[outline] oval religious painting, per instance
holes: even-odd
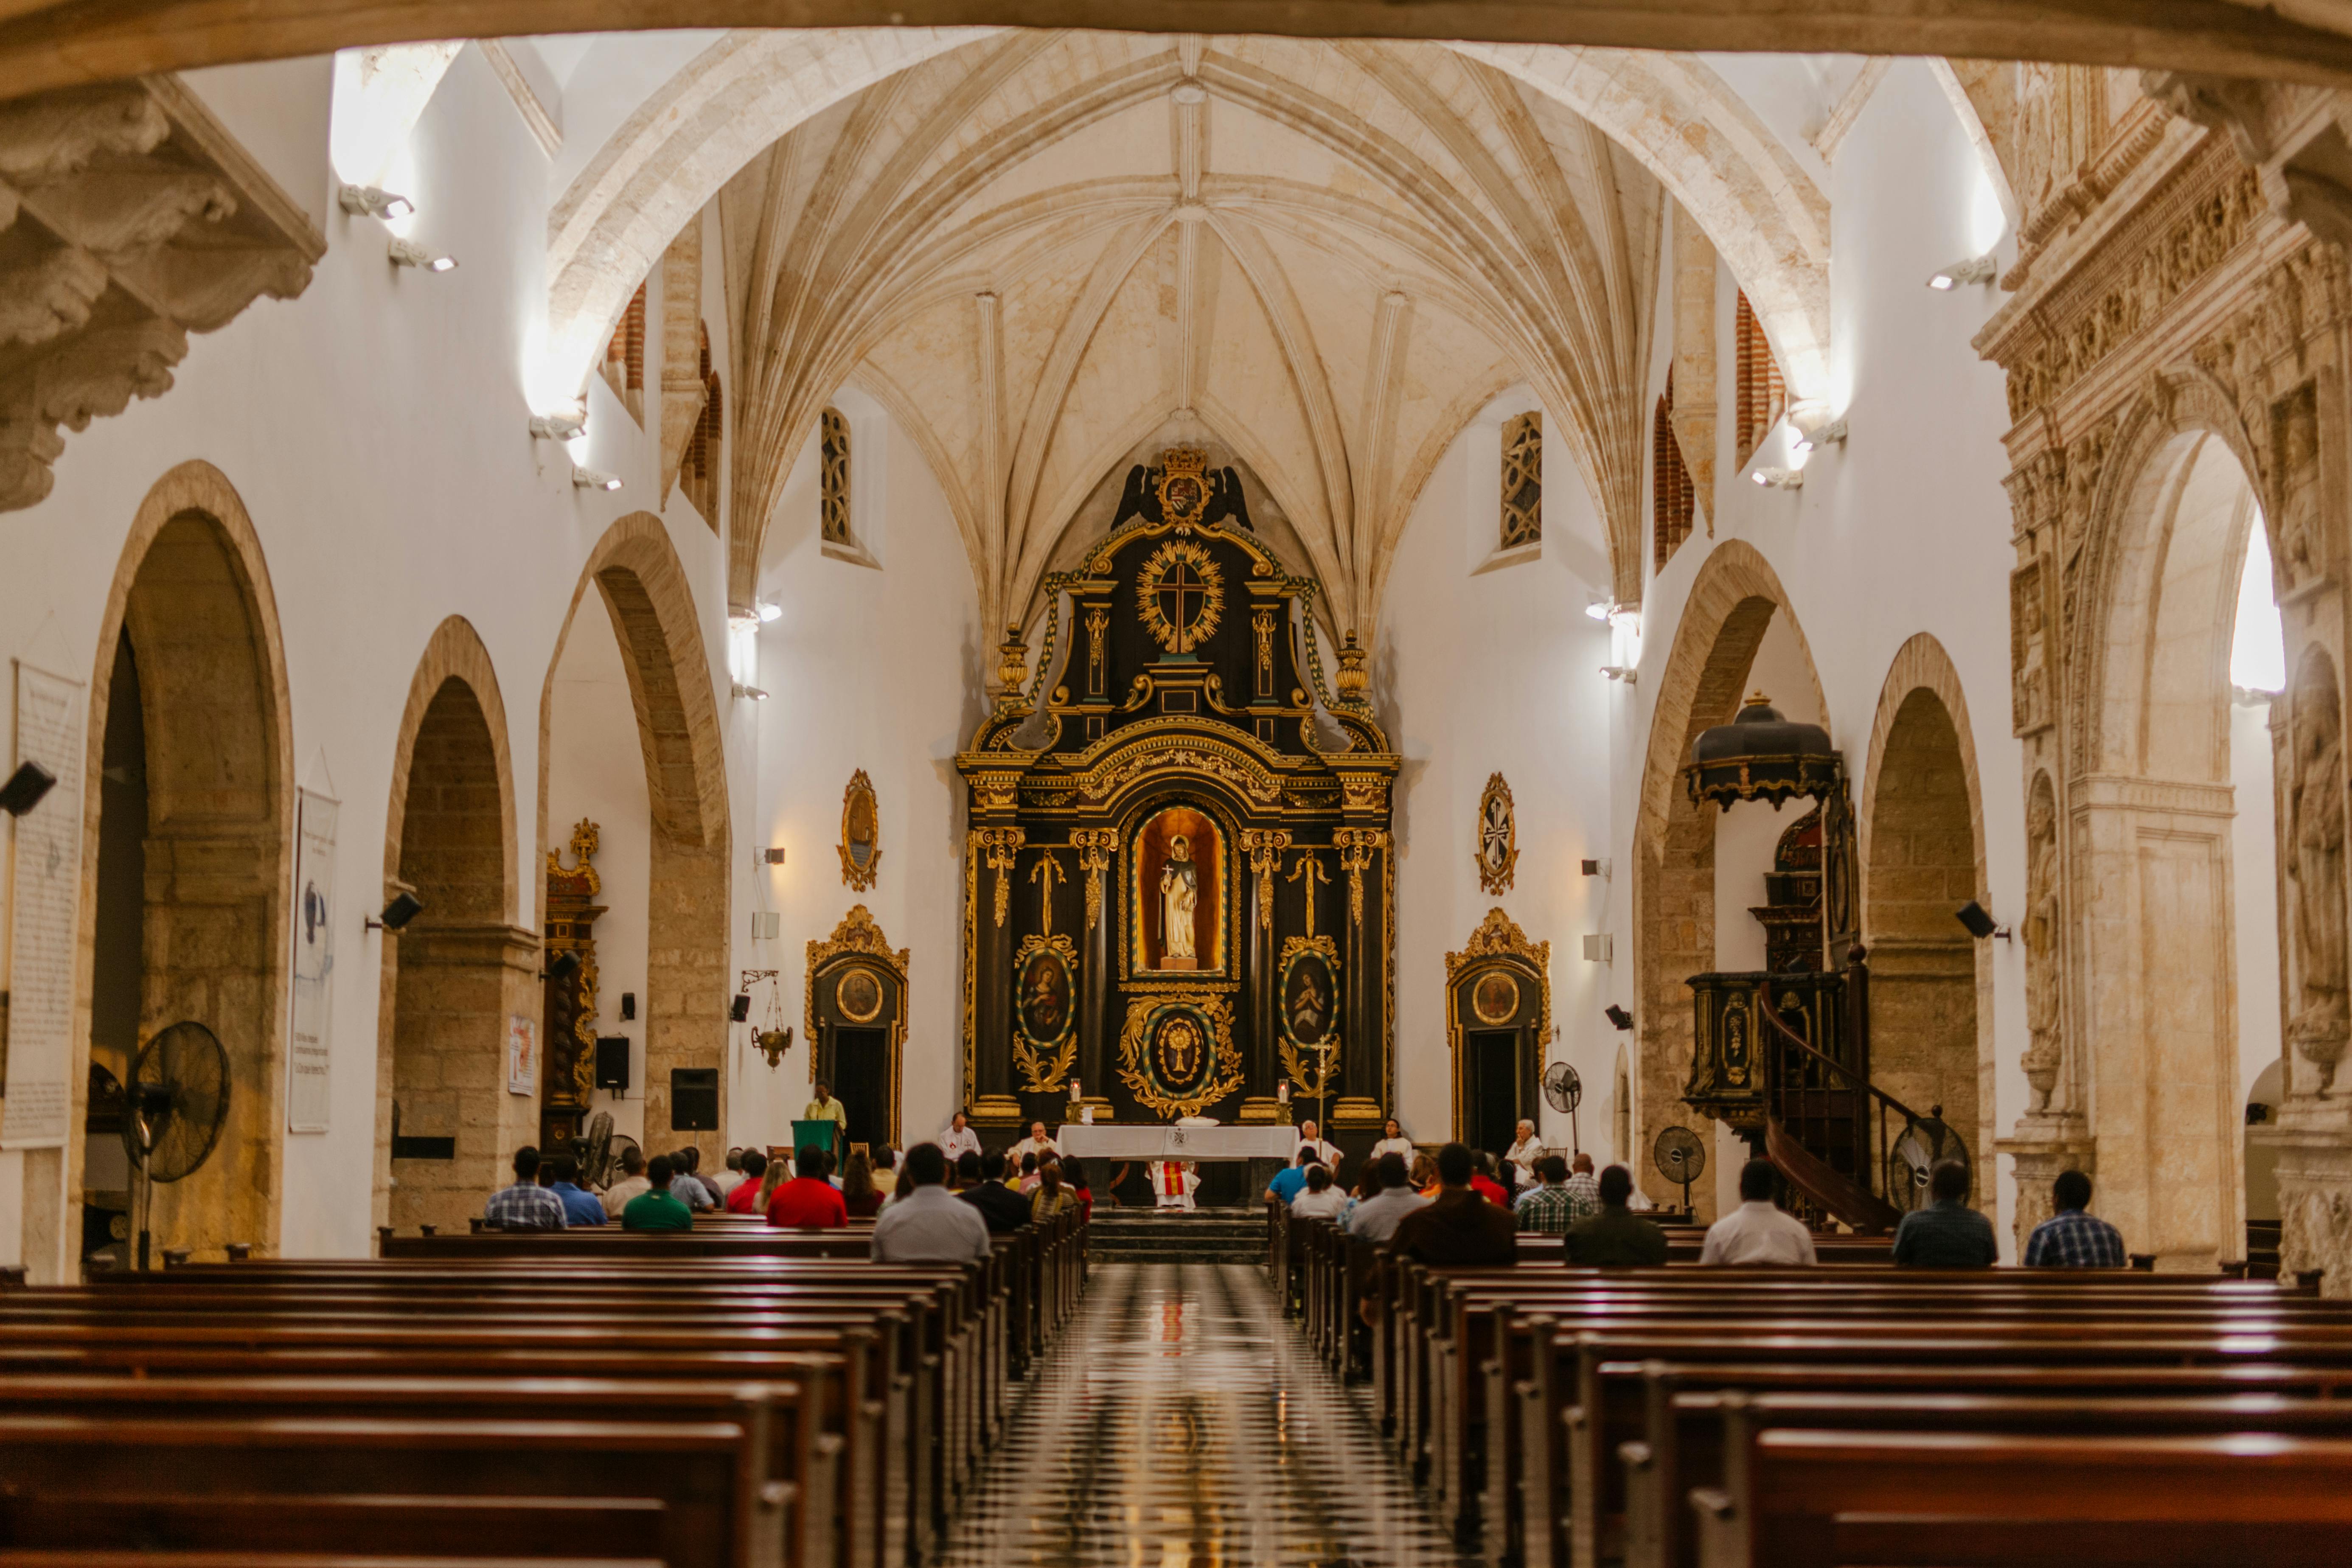
[[[1281,1002],[1283,1031],[1296,1044],[1307,1047],[1319,1045],[1331,1034],[1336,1021],[1338,988],[1330,962],[1322,952],[1311,950],[1296,952],[1284,975]]]
[[[835,1004],[844,1016],[854,1023],[869,1023],[880,1014],[883,1002],[883,991],[879,979],[871,969],[854,967],[844,973],[835,985]]]
[[[1199,1016],[1187,1011],[1171,1011],[1158,1020],[1149,1047],[1160,1087],[1172,1097],[1183,1097],[1198,1092],[1206,1083],[1213,1070],[1213,1041]]]
[[[1064,954],[1049,948],[1033,952],[1023,966],[1019,978],[1017,999],[1022,1031],[1030,1040],[1049,1045],[1057,1042],[1066,1034],[1074,1019],[1071,971]]]
[[[1490,1025],[1505,1025],[1514,1018],[1519,1007],[1520,993],[1517,979],[1507,969],[1489,969],[1474,983],[1471,996],[1472,1009],[1480,1022]]]
[[[874,887],[878,868],[878,811],[875,793],[866,773],[862,769],[856,772],[845,789],[841,843],[839,847],[844,883],[855,889],[863,890]]]

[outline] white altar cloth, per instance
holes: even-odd
[[[1282,1124],[1255,1124],[1201,1126],[1068,1122],[1055,1129],[1055,1136],[1066,1155],[1091,1159],[1199,1161],[1292,1160],[1301,1143],[1297,1127]]]

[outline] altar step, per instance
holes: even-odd
[[[1265,1220],[1261,1211],[1240,1209],[1201,1209],[1189,1214],[1097,1205],[1093,1214],[1088,1242],[1091,1259],[1097,1262],[1238,1263],[1263,1261],[1265,1247]]]

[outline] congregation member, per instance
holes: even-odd
[[[671,1194],[696,1212],[719,1208],[719,1201],[696,1173],[699,1153],[698,1147],[688,1145],[670,1154],[672,1175]]]
[[[1082,1222],[1090,1222],[1093,1197],[1082,1163],[1076,1159],[1066,1158],[1061,1163],[1063,1184],[1076,1198]]]
[[[1290,1211],[1295,1217],[1336,1219],[1347,1204],[1346,1194],[1334,1184],[1329,1168],[1318,1163],[1307,1167],[1305,1187],[1290,1203]]]
[[[646,1166],[647,1189],[631,1199],[622,1211],[621,1223],[624,1231],[680,1232],[693,1229],[693,1211],[671,1192],[675,1173],[669,1156],[656,1156]]]
[[[1406,1137],[1397,1118],[1390,1117],[1384,1123],[1382,1135],[1372,1146],[1368,1156],[1368,1163],[1378,1160],[1384,1155],[1393,1152],[1410,1163],[1414,1152],[1412,1142]]]
[[[908,1149],[904,1163],[913,1189],[875,1222],[869,1256],[877,1262],[908,1264],[957,1262],[989,1258],[992,1250],[988,1226],[980,1213],[945,1187],[948,1162],[939,1145],[924,1142]]]
[[[765,1180],[770,1163],[764,1152],[756,1149],[744,1151],[740,1161],[743,1178],[729,1194],[725,1205],[726,1211],[732,1214],[748,1215],[763,1213],[762,1194],[769,1185]]]
[[[1475,1152],[1471,1186],[1476,1194],[1486,1201],[1508,1212],[1512,1205],[1510,1194],[1494,1176],[1494,1156],[1483,1151]]]
[[[1633,1187],[1632,1173],[1622,1164],[1612,1164],[1601,1173],[1598,1183],[1599,1210],[1592,1215],[1574,1223],[1567,1232],[1564,1250],[1566,1260],[1576,1265],[1601,1267],[1663,1266],[1666,1260],[1668,1247],[1664,1230],[1632,1211],[1628,1203]]]
[[[709,1184],[712,1185],[722,1210],[734,1192],[745,1180],[743,1163],[745,1151],[740,1147],[730,1147],[724,1156],[724,1169]]]
[[[1318,1162],[1336,1171],[1342,1154],[1338,1147],[1321,1137],[1318,1122],[1311,1118],[1298,1124],[1298,1140],[1301,1144],[1312,1148]]]
[[[2079,1170],[2060,1172],[2053,1185],[2054,1215],[2036,1226],[2028,1239],[2022,1261],[2026,1267],[2073,1268],[2122,1268],[2129,1262],[2120,1233],[2114,1226],[2086,1213],[2094,1191],[2090,1177]]]
[[[958,1197],[979,1212],[989,1232],[1006,1234],[1016,1230],[1028,1220],[1029,1205],[1004,1182],[1008,1161],[1002,1151],[982,1155],[965,1154],[958,1163],[965,1183]]]
[[[1513,1209],[1517,1228],[1521,1232],[1564,1235],[1579,1215],[1567,1185],[1568,1174],[1566,1163],[1557,1154],[1545,1154],[1538,1158],[1533,1168],[1538,1183],[1519,1197]]]
[[[805,1229],[835,1228],[845,1226],[848,1216],[843,1195],[824,1175],[825,1155],[822,1150],[811,1144],[800,1150],[795,1163],[796,1175],[777,1187],[766,1211],[768,1224],[778,1228]]]
[[[1929,1177],[1930,1205],[1906,1215],[1898,1225],[1891,1254],[1896,1265],[1937,1268],[1989,1268],[1999,1261],[1999,1247],[1990,1220],[1965,1204],[1971,1182],[1969,1167],[1956,1161],[1942,1161],[1932,1168]]]
[[[979,1136],[969,1125],[966,1113],[959,1110],[951,1117],[950,1125],[941,1134],[939,1142],[944,1154],[952,1164],[959,1164],[963,1153],[978,1154],[982,1151]]]
[[[884,1194],[877,1190],[870,1161],[865,1152],[853,1152],[848,1159],[838,1194],[849,1218],[873,1218],[883,1205]]]
[[[485,1205],[484,1219],[488,1228],[501,1230],[559,1230],[566,1227],[565,1207],[558,1195],[538,1183],[541,1155],[536,1146],[525,1145],[517,1150],[511,1163],[516,1181],[490,1195]]]
[[[1076,1196],[1064,1183],[1061,1163],[1055,1160],[1046,1160],[1040,1163],[1038,1169],[1038,1185],[1031,1196],[1030,1217],[1034,1222],[1043,1224],[1078,1205]]]
[[[873,1152],[871,1158],[874,1184],[880,1195],[880,1206],[886,1208],[900,1195],[898,1190],[903,1174],[898,1152],[886,1144]],[[955,1184],[952,1176],[956,1167],[951,1162],[951,1185]]]
[[[1404,1156],[1391,1151],[1372,1163],[1380,1190],[1359,1203],[1345,1217],[1344,1227],[1349,1235],[1376,1245],[1386,1244],[1403,1217],[1427,1205],[1432,1201],[1414,1189]]]
[[[1433,1200],[1441,1186],[1437,1163],[1433,1156],[1426,1152],[1412,1155],[1410,1169],[1410,1178],[1413,1188],[1423,1196]]]
[[[619,1219],[627,1203],[649,1189],[646,1158],[640,1148],[633,1145],[623,1151],[619,1161],[622,1175],[609,1185],[601,1195],[601,1203],[609,1219]]]
[[[1276,1173],[1268,1184],[1266,1195],[1283,1202],[1286,1206],[1305,1187],[1307,1168],[1318,1163],[1318,1154],[1311,1145],[1301,1144],[1297,1152],[1292,1164]]]
[[[607,1223],[607,1215],[598,1197],[577,1185],[578,1162],[570,1154],[557,1154],[542,1162],[542,1173],[550,1178],[548,1189],[557,1196],[563,1208],[566,1226],[601,1226]]]
[[[1022,1152],[1017,1184],[1017,1191],[1025,1197],[1034,1194],[1039,1183],[1040,1156],[1034,1150]]]
[[[1570,1163],[1570,1173],[1565,1184],[1570,1206],[1570,1224],[1597,1213],[1600,1205],[1597,1179],[1592,1156],[1579,1151]],[[1643,1205],[1630,1205],[1638,1211]]]
[[[1517,1261],[1516,1231],[1508,1211],[1480,1195],[1473,1187],[1474,1152],[1459,1142],[1444,1144],[1435,1159],[1441,1188],[1436,1199],[1407,1215],[1396,1225],[1385,1247],[1389,1256],[1439,1267],[1473,1267],[1510,1265]]]
[[[1773,1200],[1780,1173],[1769,1160],[1751,1159],[1741,1169],[1739,1180],[1740,1206],[1716,1221],[1707,1231],[1699,1262],[1707,1266],[1776,1265],[1810,1267],[1819,1261],[1811,1232],[1801,1221],[1779,1208]]]
[[[1343,1233],[1348,1229],[1349,1217],[1362,1203],[1377,1195],[1382,1189],[1379,1168],[1381,1157],[1370,1157],[1361,1163],[1358,1171],[1356,1185],[1343,1204],[1337,1220]]]
[[[1503,1160],[1516,1168],[1523,1184],[1535,1181],[1535,1163],[1546,1153],[1536,1126],[1532,1120],[1521,1119],[1517,1123],[1514,1141],[1503,1155]]]

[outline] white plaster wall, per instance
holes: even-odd
[[[932,1137],[961,1100],[963,784],[951,762],[980,720],[985,653],[971,571],[945,496],[916,446],[869,397],[845,388],[835,402],[852,421],[853,532],[880,563],[872,566],[825,553],[820,541],[817,444],[813,431],[796,462],[770,527],[759,580],[762,597],[783,612],[757,633],[757,683],[772,695],[757,706],[756,779],[740,846],[744,865],[764,845],[786,848],[782,868],[758,868],[738,884],[740,968],[778,968],[795,1044],[781,1068],[772,1070],[740,1026],[733,1030],[736,1086],[730,1143],[782,1142],[809,1094],[814,1053],[803,1025],[808,942],[827,939],[853,904],[866,904],[893,946],[910,951],[908,1030],[902,1063],[901,1135],[908,1143]],[[845,886],[838,852],[845,786],[863,767],[877,794],[881,855],[876,887],[860,892]],[[778,940],[752,942],[746,937],[754,908],[780,914]],[[768,1006],[764,985],[753,990],[755,1021]]]
[[[1436,466],[1402,533],[1385,602],[1373,685],[1393,742],[1404,758],[1397,795],[1396,1111],[1416,1141],[1443,1141],[1453,1134],[1453,1068],[1445,1028],[1444,954],[1461,949],[1490,909],[1500,905],[1533,941],[1549,941],[1555,1039],[1545,1059],[1572,1062],[1586,1086],[1577,1121],[1584,1148],[1604,1149],[1617,1033],[1601,1014],[1612,992],[1612,965],[1583,960],[1580,937],[1607,929],[1608,880],[1581,875],[1581,859],[1606,856],[1612,788],[1607,736],[1610,684],[1597,671],[1611,659],[1611,631],[1583,611],[1610,588],[1598,520],[1559,441],[1548,444],[1542,548],[1538,557],[1483,571],[1499,530],[1499,430],[1503,420],[1533,405],[1523,393],[1509,393],[1477,415]],[[1513,889],[1498,897],[1483,893],[1475,862],[1479,800],[1489,775],[1500,771],[1513,792],[1519,854]],[[1570,1118],[1544,1110],[1545,1141],[1569,1146]]]
[[[646,437],[595,382],[582,460],[624,476],[617,493],[575,489],[565,453],[527,434],[525,351],[542,312],[547,160],[477,50],[458,58],[415,129],[410,151],[417,238],[460,258],[457,271],[432,278],[388,265],[384,226],[330,210],[324,228],[331,247],[300,299],[258,302],[222,331],[194,338],[170,392],[68,437],[53,494],[37,507],[0,516],[0,652],[89,681],[97,667],[100,619],[139,501],[173,464],[200,458],[221,468],[244,500],[260,542],[284,642],[296,777],[309,777],[321,758],[341,797],[336,881],[347,890],[333,990],[331,1129],[286,1138],[280,1246],[289,1255],[362,1255],[369,1249],[380,937],[360,928],[382,876],[393,747],[415,666],[436,624],[454,613],[472,621],[496,665],[508,717],[520,870],[515,921],[535,927],[540,705],[542,685],[583,559],[615,518],[654,505],[652,455]],[[719,539],[687,508],[669,533],[698,594],[707,649],[724,657],[723,556]],[[282,111],[308,115],[306,75],[205,72],[194,83],[229,119],[277,111],[231,94],[257,82],[294,96]],[[20,1174],[14,1159],[0,1163],[0,1262],[16,1261]]]
[[[597,1090],[591,1108],[612,1112],[614,1130],[646,1144],[645,1113],[651,832],[649,795],[634,707],[621,650],[600,595],[584,597],[556,665],[551,689],[547,800],[548,838],[570,866],[568,845],[574,825],[584,818],[598,825],[600,847],[593,861],[603,885],[597,901],[607,910],[595,925],[599,1003],[595,1026],[599,1037],[625,1036],[631,1042],[630,1086],[625,1092]],[[636,995],[636,1018],[625,1022],[619,1016],[624,993]],[[647,1149],[665,1153],[676,1142],[664,1128]]]

